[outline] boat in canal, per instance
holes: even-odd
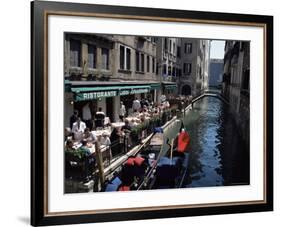
[[[144,190],[154,189],[173,188],[180,188],[184,178],[188,172],[188,168],[189,154],[188,147],[190,139],[188,134],[182,127],[177,137],[173,139],[164,139],[162,128],[156,128],[154,133],[150,140],[147,143],[136,155],[127,157],[127,159],[114,174],[112,178],[106,182],[102,190],[103,191],[121,191]],[[165,142],[169,148],[165,150],[164,149]]]

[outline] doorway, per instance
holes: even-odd
[[[110,97],[106,98],[106,116],[110,118],[110,122],[113,122],[114,116],[114,112],[113,114],[114,106],[113,108],[114,103],[113,101],[113,97]]]

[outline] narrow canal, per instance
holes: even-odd
[[[238,130],[231,114],[229,114],[229,107],[220,100],[214,97],[204,97],[204,98],[196,102],[193,107],[183,118],[184,125],[190,135],[191,141],[189,149],[190,154],[189,165],[189,172],[184,179],[182,187],[201,187],[227,185],[240,185],[249,184],[249,150],[241,140],[238,134]],[[169,130],[165,133],[167,137],[171,138],[179,131],[180,123],[176,123],[171,130]]]

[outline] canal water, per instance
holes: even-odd
[[[214,97],[204,97],[193,105],[192,110],[187,111],[185,115],[182,119],[185,127],[190,135],[191,141],[189,148],[190,156],[188,173],[184,178],[182,187],[202,187],[228,185],[245,185],[249,184],[249,150],[240,138],[237,127],[232,116],[229,112],[229,107],[219,99]],[[181,124],[182,123],[176,122],[173,127],[165,132],[165,137],[170,138],[174,138],[179,131]]]

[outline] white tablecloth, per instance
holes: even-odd
[[[106,125],[110,123],[110,118],[109,117],[105,117],[104,120],[104,125]]]
[[[100,130],[96,130],[92,132],[98,137],[98,136],[102,136],[105,132],[106,133],[109,135],[111,134],[111,130],[109,129],[104,129]]]
[[[111,126],[114,128],[120,128],[126,124],[123,122],[114,122],[116,123],[112,123]]]

